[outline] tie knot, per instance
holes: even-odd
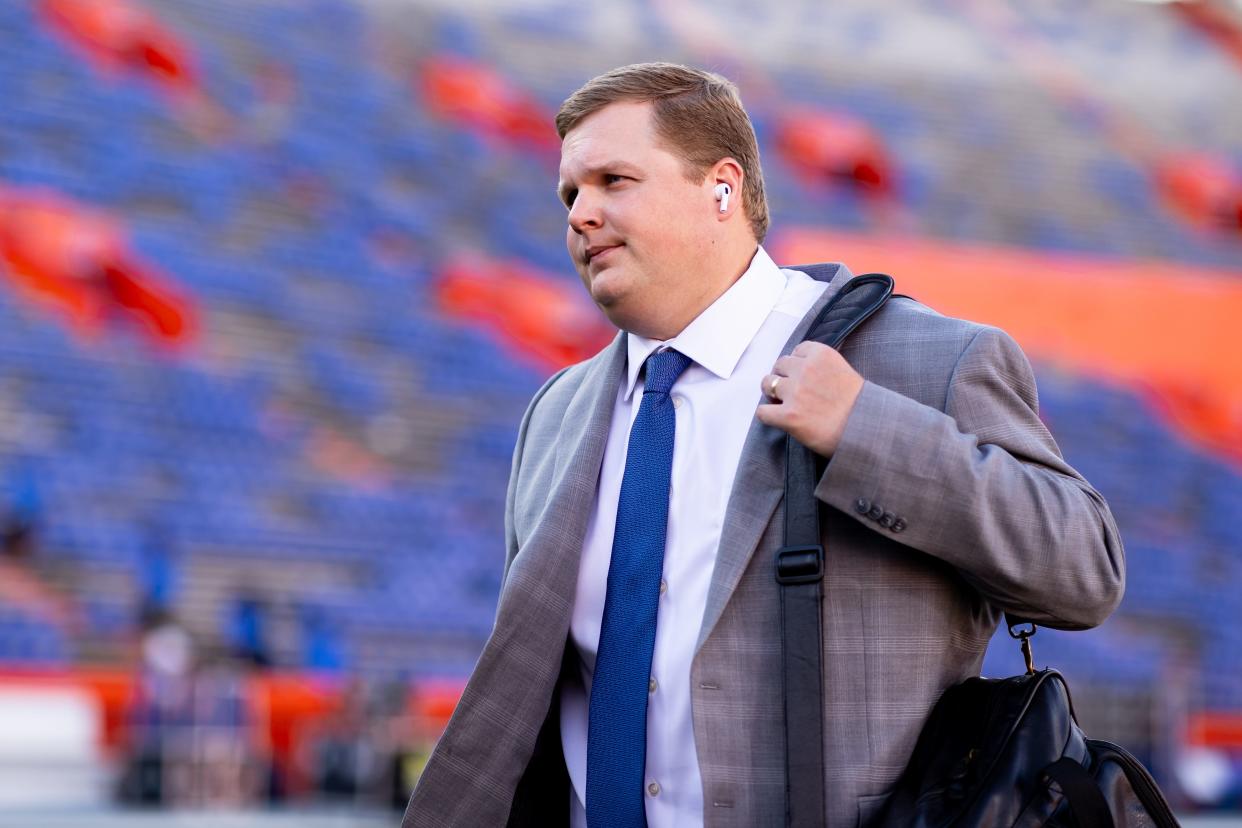
[[[681,373],[689,366],[692,361],[689,357],[671,348],[664,351],[651,354],[647,359],[645,365],[645,380],[644,393],[653,393],[668,394]]]

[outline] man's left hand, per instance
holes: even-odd
[[[760,422],[783,430],[807,447],[824,457],[830,457],[837,448],[850,412],[864,384],[864,380],[835,349],[814,341],[803,341],[790,354],[780,357],[762,381],[762,390],[768,402],[759,405],[756,414]]]

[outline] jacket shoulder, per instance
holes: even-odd
[[[587,378],[604,369],[614,349],[620,346],[615,337],[611,343],[588,359],[563,368],[549,378],[531,399],[524,414],[519,431],[519,448],[529,434],[558,430],[568,408]],[[618,332],[618,338],[624,336],[623,332]]]
[[[909,297],[895,296],[848,339],[841,350],[842,355],[867,379],[941,410],[946,407],[949,390],[965,354],[973,349],[976,359],[984,359],[1023,379],[1023,386],[1029,384],[1029,365],[1017,344],[1000,328],[945,315]]]
[[[586,377],[607,360],[612,349],[618,345],[615,337],[611,343],[589,358],[561,369],[549,378],[535,394],[529,403],[524,421],[528,421],[538,412],[539,416],[543,416],[545,412],[563,412],[578,391]],[[618,337],[624,336],[624,332],[619,332]]]
[[[958,345],[963,349],[984,330],[999,330],[977,322],[945,315],[911,297],[895,294],[857,333],[855,338],[863,342],[872,337],[882,337],[885,341],[896,343],[903,341],[920,342],[939,342]]]

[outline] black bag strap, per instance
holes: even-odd
[[[814,495],[822,458],[790,437],[785,437],[786,459],[784,543],[776,558],[782,621],[782,662],[786,741],[786,825],[790,828],[816,828],[824,824],[825,800],[823,764],[822,673],[822,619],[821,612],[824,551],[821,542],[818,499]],[[886,274],[872,273],[853,278],[826,304],[810,327],[805,338],[839,349],[844,340],[893,296],[894,281]],[[1031,622],[1006,614],[1010,635],[1021,641],[1028,674],[1035,672],[1030,640],[1038,628]],[[1090,795],[1078,794],[1071,803],[1083,801]],[[809,271],[823,266],[797,268]],[[1091,810],[1095,802],[1080,807]]]
[[[821,459],[813,452],[786,435],[786,463],[784,545],[777,553],[776,564],[782,616],[782,659],[786,740],[786,824],[792,828],[813,828],[824,825],[825,801],[823,762],[822,647],[821,611],[824,553],[820,538],[819,503],[814,494]],[[867,274],[850,279],[823,308],[810,327],[806,338],[836,348],[892,296],[893,278],[883,274]]]
[[[1096,782],[1083,766],[1071,758],[1063,757],[1044,768],[1043,773],[1060,785],[1074,818],[1079,828],[1114,828],[1114,822],[1106,800]]]

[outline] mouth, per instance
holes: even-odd
[[[616,250],[623,246],[622,244],[617,244],[613,245],[605,245],[593,246],[587,249],[585,255],[585,261],[588,264],[603,260],[609,256]]]

